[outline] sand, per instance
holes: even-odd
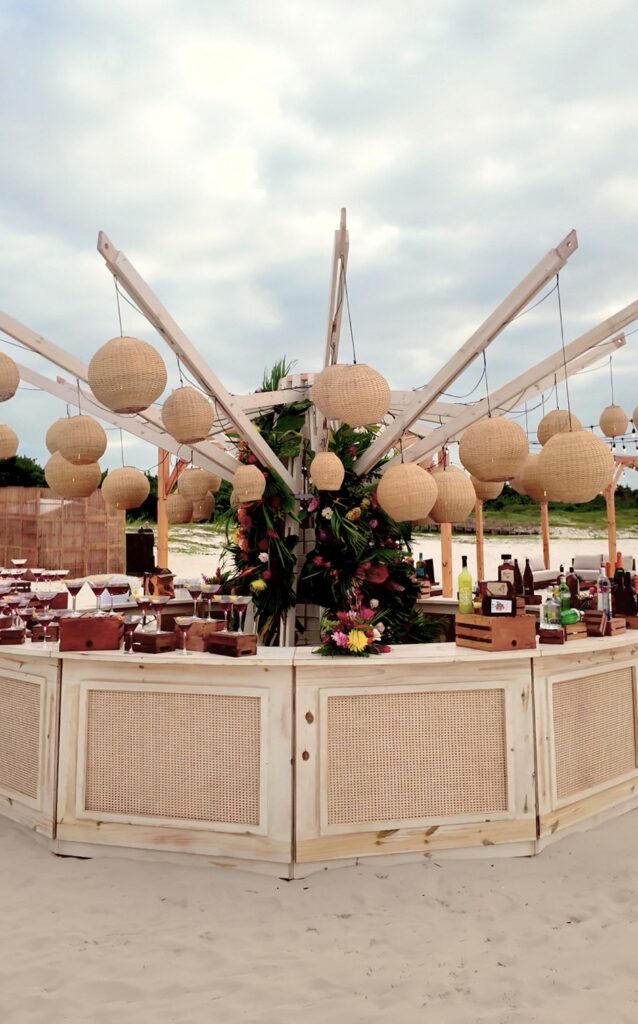
[[[194,1024],[249,1022],[273,1024],[299,1020],[304,1024],[435,1021],[439,1024],[594,1024],[633,1024],[638,1018],[637,944],[638,940],[638,811],[563,840],[534,858],[436,861],[390,867],[374,865],[333,870],[290,883],[236,870],[107,859],[56,858],[10,822],[0,821],[0,1019],[3,1024]]]

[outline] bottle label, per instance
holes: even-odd
[[[514,569],[502,569],[499,577],[501,581],[509,582],[514,586]]]

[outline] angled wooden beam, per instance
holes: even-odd
[[[205,392],[216,400],[239,434],[262,464],[278,475],[289,488],[294,491],[294,483],[290,473],[256,429],[250,419],[210,368],[207,363],[124,254],[115,248],[104,232],[99,231],[97,247],[112,274],[192,375]]]
[[[324,368],[338,361],[340,334],[344,299],[345,281],[344,277],[346,273],[349,249],[349,233],[346,226],[346,209],[342,207],[340,215],[340,224],[334,235],[334,240],[329,297],[328,318],[324,359],[323,364]]]
[[[381,432],[372,444],[354,464],[355,472],[360,475],[371,469],[398,440],[403,433],[421,414],[505,328],[512,318],[525,308],[532,299],[565,264],[578,246],[576,232],[572,230],[555,249],[550,250],[512,291],[455,354],[431,379],[426,386],[417,392],[413,405],[394,421],[392,426]]]

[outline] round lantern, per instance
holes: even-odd
[[[344,466],[336,454],[332,452],[319,452],[313,459],[309,467],[310,480],[318,490],[335,491],[339,490],[343,481],[345,473]]]
[[[503,482],[490,483],[471,476],[470,478],[476,494],[476,498],[482,501],[493,500],[501,494],[503,487]]]
[[[343,364],[335,364],[326,367],[315,377],[311,392],[311,399],[314,404],[325,417],[329,420],[338,418],[333,406],[333,390],[336,383],[344,368]]]
[[[218,492],[221,485],[221,477],[218,476],[211,472],[207,471],[209,480],[208,490],[214,494]]]
[[[509,481],[509,487],[521,496],[526,496],[527,492],[521,475],[513,478]],[[518,472],[522,474],[522,469]]]
[[[634,425],[634,426],[638,428],[638,405],[634,410],[632,417],[632,421]]]
[[[239,507],[241,503],[234,489],[232,489],[230,495],[229,502],[231,507],[235,509]]]
[[[14,457],[17,452],[19,441],[17,434],[5,423],[0,426],[0,459],[6,459]]]
[[[193,503],[177,492],[169,495],[166,501],[166,511],[169,524],[180,524],[190,522],[193,511]]]
[[[556,409],[551,411],[544,416],[540,421],[537,428],[537,437],[540,444],[545,445],[549,438],[556,434],[570,431],[574,431],[582,429],[582,425],[576,416],[567,410]]]
[[[517,476],[528,453],[528,444],[526,435],[519,425],[513,421],[504,417],[492,417],[477,421],[467,428],[461,438],[459,448],[459,458],[466,469],[473,475],[486,482],[499,482],[511,479]]]
[[[157,351],[148,342],[127,336],[114,338],[107,342],[95,353],[88,366],[88,381],[95,397],[106,407],[117,413],[124,414],[136,413],[149,407],[158,399],[166,387],[167,375],[164,363]]]
[[[50,453],[53,454],[58,450],[58,439],[59,433],[67,421],[68,417],[64,417],[55,421],[49,428],[46,435],[45,442],[47,448]]]
[[[97,490],[100,483],[101,475],[100,466],[96,463],[85,465],[74,465],[63,458],[59,452],[55,452],[47,462],[44,468],[45,479],[51,490],[61,497],[70,499],[87,497]]]
[[[200,522],[209,520],[215,509],[215,500],[211,493],[207,493],[203,498],[194,500],[193,503],[192,522]]]
[[[241,465],[234,474],[233,481],[233,489],[240,504],[260,500],[265,490],[265,479],[262,472],[254,465]]]
[[[161,417],[166,430],[180,443],[190,444],[204,440],[209,434],[213,425],[214,419],[213,407],[209,401],[202,393],[191,387],[181,387],[172,393],[162,406]]]
[[[533,501],[541,502],[546,500],[545,489],[540,476],[539,461],[540,455],[536,454],[529,454],[519,475],[518,480],[523,487],[523,491],[518,493],[523,493],[530,497]]]
[[[17,366],[13,360],[4,353],[0,353],[0,402],[7,401],[15,395],[19,384],[20,378]]]
[[[629,418],[622,408],[616,405],[610,405],[604,409],[600,416],[599,423],[601,429],[604,435],[610,438],[621,437],[626,433],[629,421]]]
[[[476,494],[469,476],[457,467],[449,465],[445,469],[442,465],[433,470],[431,475],[436,483],[438,492],[436,500],[430,512],[430,518],[436,523],[456,523],[464,521],[470,514],[474,508],[476,500]]]
[[[328,388],[331,414],[328,418],[337,419],[353,427],[363,426],[380,422],[388,411],[391,398],[389,385],[383,376],[365,364],[341,365],[340,372],[329,381]]]
[[[210,475],[206,470],[198,468],[187,468],[179,475],[177,486],[178,493],[179,493],[188,500],[194,501],[203,499],[210,489]]]
[[[605,443],[588,430],[581,430],[554,435],[546,444],[539,456],[538,471],[546,500],[579,503],[590,501],[608,486],[612,478],[614,466],[613,456]]]
[[[97,462],[104,453],[107,446],[107,440],[106,433],[98,422],[89,416],[79,415],[62,420],[56,434],[57,450],[64,459],[77,465],[86,465]]]
[[[105,504],[110,507],[122,510],[137,508],[145,501],[150,492],[149,482],[145,475],[137,469],[132,467],[122,467],[109,472],[102,483],[101,490]]]
[[[382,477],[377,490],[377,499],[382,509],[396,522],[420,520],[428,516],[437,498],[437,486],[431,474],[416,464],[399,464],[390,465]]]

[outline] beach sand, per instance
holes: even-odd
[[[198,1024],[248,1022],[278,1024],[298,1019],[306,1024],[435,1021],[439,1024],[576,1024],[633,1024],[638,1018],[638,874],[638,812],[633,812],[587,832],[568,837],[534,858],[433,861],[389,867],[376,864],[332,870],[291,883],[235,870],[110,859],[56,858],[10,822],[0,821],[0,1022],[6,1024]]]

